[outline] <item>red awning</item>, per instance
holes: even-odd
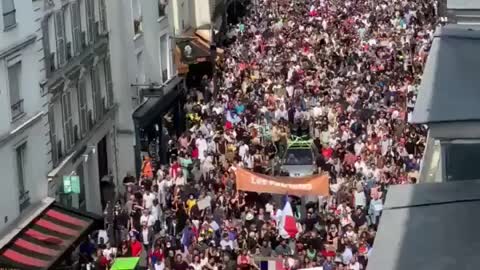
[[[0,268],[6,267],[13,269],[47,269],[60,259],[65,252],[78,240],[93,229],[96,218],[72,211],[57,205],[52,205],[36,218],[14,238],[0,250]]]

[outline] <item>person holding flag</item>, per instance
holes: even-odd
[[[296,236],[299,232],[299,230],[297,226],[297,222],[295,216],[294,216],[292,207],[287,194],[285,197],[285,204],[280,214],[278,229],[279,230],[279,234],[283,239],[295,238]]]

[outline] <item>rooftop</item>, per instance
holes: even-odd
[[[478,256],[477,251],[480,247],[480,234],[478,234],[478,225],[480,218],[477,214],[480,209],[480,181],[462,181],[443,183],[427,183],[412,185],[401,185],[391,186],[388,192],[387,198],[367,270],[432,270],[447,270],[454,269],[463,270],[478,269]]]
[[[472,121],[480,120],[480,108],[477,101],[480,100],[480,92],[478,88],[480,84],[480,77],[477,70],[480,65],[480,29],[479,25],[448,25],[437,28],[423,74],[418,97],[412,117],[412,123],[419,123],[445,122],[456,121]]]
[[[447,8],[450,9],[480,9],[480,0],[447,0]]]

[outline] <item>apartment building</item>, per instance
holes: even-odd
[[[42,46],[44,79],[42,83],[43,91],[48,98],[48,115],[45,124],[48,128],[47,136],[48,146],[48,162],[52,169],[48,174],[48,195],[64,205],[100,214],[107,200],[113,200],[111,192],[107,194],[106,189],[112,186],[111,180],[115,178],[118,166],[115,148],[116,143],[115,122],[117,106],[115,101],[111,71],[106,5],[105,0],[45,0],[33,2],[35,10],[39,15],[41,23],[37,34],[42,36]],[[77,175],[79,179],[80,193],[64,193],[64,178]]]
[[[37,203],[46,196],[47,192],[45,177],[48,165],[44,158],[47,152],[46,139],[43,135],[46,131],[42,120],[46,111],[43,105],[46,101],[39,83],[41,79],[41,74],[37,50],[42,47],[41,38],[36,31],[35,15],[33,10],[32,1],[10,0],[2,0],[0,4],[0,61],[0,169],[2,176],[2,190],[0,194],[0,231],[14,222],[29,205]]]
[[[174,111],[179,111],[183,92],[183,80],[178,77],[172,56],[174,45],[171,9],[171,1],[155,0],[122,0],[118,1],[107,1],[107,13],[111,31],[109,32],[112,67],[112,75],[114,87],[118,92],[119,108],[117,123],[118,155],[120,166],[118,174],[122,177],[129,173],[135,174],[139,169],[142,155],[150,155],[157,154],[147,151],[149,141],[157,141],[158,150],[166,149],[164,143],[167,137],[161,135],[162,131],[166,136],[164,117]],[[177,117],[175,124],[181,122],[181,117]]]

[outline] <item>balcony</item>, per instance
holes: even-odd
[[[24,114],[24,110],[23,103],[24,101],[25,100],[21,99],[15,103],[11,105],[11,111],[12,121],[15,121],[22,117]]]

